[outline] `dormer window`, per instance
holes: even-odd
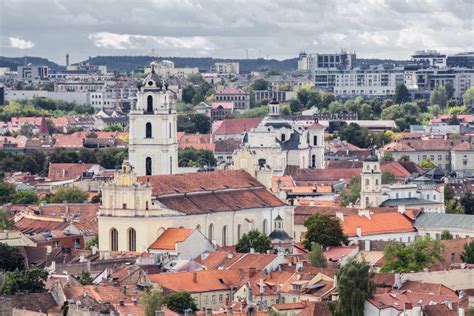
[[[281,134],[281,140],[282,142],[286,141],[286,134]]]
[[[153,81],[148,81],[148,85],[151,86],[153,85]]]

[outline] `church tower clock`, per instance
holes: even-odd
[[[137,102],[130,112],[129,119],[129,160],[135,171],[138,176],[169,174],[177,173],[178,163],[177,124],[177,115],[174,106],[175,95],[172,91],[168,90],[168,85],[155,72],[155,64],[151,63],[151,71],[145,79],[139,89],[137,96]]]

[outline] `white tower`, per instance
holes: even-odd
[[[325,127],[317,122],[313,123],[308,129],[308,136],[309,140],[308,141],[310,149],[309,163],[309,167],[312,168],[320,169],[324,168],[324,164],[325,160],[324,156],[325,146],[324,133]]]
[[[361,175],[361,181],[360,200],[361,208],[374,207],[380,206],[381,202],[381,182],[382,174],[380,168],[380,163],[377,157],[373,154],[372,154],[366,158],[363,163],[363,167]]]
[[[280,106],[278,101],[276,101],[276,98],[273,98],[271,102],[269,104],[269,115],[272,116],[279,116],[280,114]]]
[[[129,159],[138,176],[166,174],[177,173],[178,163],[177,126],[177,115],[173,104],[174,98],[174,93],[168,90],[168,85],[161,80],[159,76],[155,73],[155,64],[151,63],[152,70],[144,80],[139,92],[137,96],[138,100],[136,106],[131,110],[129,118],[130,122],[129,127]]]

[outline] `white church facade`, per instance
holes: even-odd
[[[269,105],[269,113],[257,127],[247,132],[244,137],[243,146],[234,153],[233,161],[235,170],[245,170],[257,179],[267,187],[271,187],[271,178],[274,176],[282,176],[287,166],[296,166],[302,169],[307,168],[315,168],[319,169],[324,168],[324,131],[325,127],[316,122],[310,126],[306,127],[296,124],[281,117],[279,105],[277,101],[273,100]]]
[[[370,155],[364,160],[361,175],[360,206],[363,210],[369,207],[397,207],[402,209],[411,208],[422,209],[426,212],[437,213],[445,213],[444,198],[444,186],[430,182],[424,183],[382,184],[382,173],[380,167],[380,163],[378,159],[375,155]]]
[[[178,153],[176,141],[176,113],[173,107],[174,95],[154,72],[152,66],[152,71],[145,79],[139,93],[138,102],[130,114],[129,161],[125,161],[121,169],[116,171],[113,179],[102,186],[102,202],[98,216],[99,240],[99,249],[103,251],[147,251],[149,246],[168,228],[186,228],[197,229],[216,245],[223,246],[233,246],[249,230],[256,229],[269,236],[276,228],[286,232],[290,238],[294,236],[293,229],[293,207],[286,205],[249,174],[241,170],[178,174]]]
[[[155,72],[153,63],[152,70],[144,80],[137,95],[138,101],[129,113],[129,158],[132,163],[136,173],[140,176],[158,174],[172,174],[177,172],[178,167],[177,122],[177,115],[174,103],[176,97],[174,92],[168,90],[168,86]]]

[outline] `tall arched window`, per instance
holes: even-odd
[[[146,136],[144,137],[148,138],[152,138],[152,124],[149,122],[147,122],[146,125]]]
[[[147,98],[147,111],[145,112],[149,113],[153,113],[153,98],[150,94]]]
[[[212,241],[214,237],[213,232],[213,225],[212,222],[209,226],[208,231],[208,238],[211,242]]]
[[[136,251],[136,233],[135,229],[131,228],[129,228],[128,233],[128,251]]]
[[[266,219],[264,219],[262,226],[262,233],[266,235],[267,235],[267,231],[268,223]]]
[[[170,121],[169,126],[169,138],[172,138],[172,124]]]
[[[148,156],[145,160],[145,167],[146,175],[149,176],[147,175],[152,175],[152,159],[149,157]]]
[[[237,240],[240,240],[241,238],[241,224],[238,224],[237,229]]]
[[[224,226],[222,229],[222,246],[227,246],[228,242],[227,235],[227,226]]]
[[[118,251],[118,233],[117,229],[113,228],[110,231],[110,250],[113,251]]]
[[[318,142],[317,141],[317,136],[314,136],[313,139],[313,145],[316,146],[317,146]]]
[[[311,160],[311,165],[313,168],[316,167],[316,155],[312,155]]]
[[[367,187],[370,183],[369,179],[365,179],[365,184]]]

